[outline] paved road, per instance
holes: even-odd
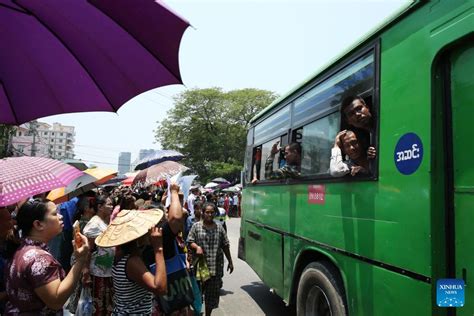
[[[240,223],[240,219],[236,218],[232,218],[227,221],[228,235],[231,246],[231,254],[233,258],[235,271],[230,275],[226,272],[223,280],[224,285],[221,291],[220,306],[211,314],[217,316],[243,315],[250,316],[258,315],[285,316],[292,315],[293,312],[278,296],[271,293],[268,287],[264,285],[252,269],[243,261],[237,258],[237,253]]]

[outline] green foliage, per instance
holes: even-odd
[[[14,130],[13,126],[9,125],[0,124],[0,158],[3,158],[8,156],[8,146],[10,134],[11,136],[14,131]]]
[[[188,90],[176,96],[174,109],[169,110],[167,118],[158,123],[158,127],[155,131],[155,139],[161,143],[163,149],[174,149],[187,156],[182,162],[199,175],[203,183],[215,177],[224,177],[230,179],[238,179],[243,165],[246,141],[246,134],[251,118],[268,105],[277,97],[275,93],[269,91],[254,89],[244,89],[225,92],[220,88],[209,88]]]

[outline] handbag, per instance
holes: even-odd
[[[208,268],[206,260],[204,256],[198,256],[194,265],[196,270],[196,278],[197,280],[202,282],[203,283],[207,281],[211,277],[210,272]]]
[[[175,251],[176,255],[173,257],[165,261],[167,276],[167,294],[162,296],[158,296],[158,302],[162,311],[166,314],[172,313],[174,311],[179,310],[192,304],[195,298],[191,279],[186,267],[186,255],[179,253],[176,240],[174,240]],[[156,266],[149,269],[154,273]]]
[[[92,316],[93,306],[91,291],[90,287],[86,286],[84,286],[81,291],[80,297],[78,302],[77,307],[75,314],[77,316]]]

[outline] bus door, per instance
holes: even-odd
[[[456,278],[463,278],[466,284],[465,293],[465,306],[456,309],[456,316],[474,314],[474,196],[474,45],[472,39],[453,50],[450,55],[449,77],[450,83],[451,123],[452,156],[451,195],[450,200],[452,211],[454,215],[453,221],[454,225],[454,272]]]

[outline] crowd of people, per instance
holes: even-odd
[[[0,273],[0,313],[7,315],[62,315],[64,308],[75,314],[80,308],[83,315],[200,315],[203,302],[205,307],[205,315],[211,315],[213,309],[219,307],[219,294],[224,273],[224,255],[227,260],[227,272],[232,273],[234,269],[225,226],[219,219],[221,206],[225,208],[223,213],[238,212],[238,194],[231,202],[228,195],[202,194],[194,187],[186,200],[178,185],[173,183],[165,189],[135,191],[122,186],[106,192],[101,189],[88,192],[59,205],[44,199],[44,195],[12,206],[0,208],[0,267],[4,273]],[[89,306],[84,303],[85,294],[89,293]]]

